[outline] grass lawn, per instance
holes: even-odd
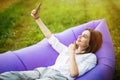
[[[0,51],[1,53],[9,50],[14,50],[23,48],[34,44],[38,42],[44,38],[44,36],[37,25],[32,17],[30,16],[31,10],[35,8],[39,3],[40,2],[42,3],[42,7],[41,9],[40,16],[43,21],[50,30],[54,33],[60,32],[71,27],[82,24],[89,21],[97,19],[101,19],[105,18],[107,22],[111,35],[115,49],[116,63],[116,70],[114,80],[118,80],[120,72],[120,63],[118,63],[120,59],[120,36],[119,30],[120,32],[120,0],[51,0],[26,0],[13,0],[11,1],[5,0],[1,1],[0,2],[1,7],[0,10]]]

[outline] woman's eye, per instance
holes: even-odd
[[[85,35],[82,36],[85,38],[87,38],[87,36]]]
[[[85,37],[85,35],[82,36]]]

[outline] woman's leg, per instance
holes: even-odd
[[[62,75],[59,71],[47,68],[38,68],[32,71],[13,71],[7,72],[0,74],[0,80],[69,80],[67,78]]]
[[[40,76],[40,75],[38,71],[36,70],[32,70],[34,71],[13,71],[7,72],[0,74],[0,80],[33,80],[41,77]]]
[[[43,68],[39,68],[36,70],[40,71],[40,72],[42,74],[40,78],[35,80],[69,80],[64,76],[58,71],[53,69],[47,68],[43,69],[45,70],[40,70]],[[41,72],[41,71],[44,71],[45,72]]]
[[[58,77],[58,75],[51,75],[43,77],[39,79],[34,79],[37,80],[69,80],[65,77],[63,75],[62,77],[60,73]]]

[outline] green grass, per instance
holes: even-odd
[[[120,9],[119,4],[120,6],[120,0],[51,0],[33,0],[35,1],[30,0],[28,1],[20,0],[12,1],[10,4],[10,1],[6,3],[6,0],[4,1],[0,1],[0,5],[9,5],[7,6],[2,6],[0,10],[0,52],[4,52],[10,50],[14,50],[23,48],[34,44],[38,42],[44,38],[44,36],[37,25],[34,20],[30,15],[32,9],[36,7],[39,3],[40,2],[42,3],[42,7],[41,9],[40,16],[43,21],[50,30],[54,33],[60,32],[71,27],[87,22],[92,20],[105,18],[107,22],[109,29],[113,42],[115,48],[116,64],[116,68],[115,79],[118,79],[120,68],[120,64],[118,63],[120,59],[120,36],[119,38],[120,32],[119,34],[120,28]]]
[[[41,32],[33,19],[30,15],[31,10],[37,6],[38,0],[33,1],[35,2],[29,1],[22,1],[5,10],[4,12],[0,13],[0,20],[2,23],[1,22],[0,36],[1,34],[0,39],[1,37],[0,42],[1,46],[0,47],[0,52],[3,52],[9,50],[14,50],[22,48],[33,44],[38,42],[39,41],[44,38],[43,34]],[[87,21],[87,19],[82,11],[83,11],[82,7],[80,9],[79,4],[79,3],[82,5],[83,1],[81,4],[79,1],[76,0],[75,2],[74,1],[54,1],[54,2],[49,1],[45,0],[47,1],[40,2],[43,3],[40,16],[44,22],[53,33],[59,32],[64,30],[68,28],[73,26],[78,25]],[[36,35],[33,39],[30,38]],[[58,5],[53,5],[56,4]],[[75,3],[73,4],[73,2]],[[57,30],[56,28],[57,26]],[[4,19],[6,20],[3,20]]]

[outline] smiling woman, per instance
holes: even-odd
[[[86,53],[86,48],[89,47],[90,38],[91,34],[89,33],[92,33],[88,30],[86,30],[81,34],[83,35],[79,35],[77,41],[76,39],[76,44],[78,48],[81,47],[85,50]],[[79,53],[78,51],[77,53]]]
[[[98,31],[96,31],[88,28],[86,29],[85,30],[82,34],[83,35],[79,35],[77,41],[76,40],[76,45],[79,47],[80,46],[85,50],[84,53],[89,52],[93,52],[94,53],[101,47],[102,43],[102,34]],[[78,53],[79,53],[79,52],[78,51]]]

